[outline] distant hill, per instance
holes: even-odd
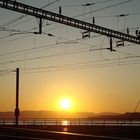
[[[103,116],[106,115],[104,116],[110,115],[111,116],[122,115],[120,113],[108,112],[102,112],[100,113],[96,113],[96,116]]]
[[[14,112],[0,112],[0,118],[4,119],[9,118],[14,118]]]
[[[110,119],[113,120],[111,119],[120,120],[140,120],[140,112],[134,112],[136,113],[129,112],[131,113],[128,112],[123,114],[115,113],[99,113],[91,117],[88,118],[99,119]]]
[[[97,119],[130,119],[128,120],[133,119],[135,119],[140,120],[140,114],[139,112],[133,113],[127,113],[123,114],[117,113],[106,112],[100,113],[84,112],[78,112],[74,113],[70,112],[52,111],[21,111],[20,114],[20,118],[88,118],[92,119],[90,118]],[[0,112],[0,119],[12,118],[16,117],[14,115],[14,112]]]
[[[94,113],[86,112],[79,112],[75,113],[69,112],[53,111],[21,111],[20,114],[20,118],[87,118],[89,116],[94,116]],[[0,112],[0,118],[14,118],[14,112]]]

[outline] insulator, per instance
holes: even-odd
[[[138,30],[135,31],[136,35],[137,37],[138,35]]]
[[[116,17],[122,17],[129,16],[129,14],[119,14],[121,15],[116,15]]]
[[[127,28],[127,34],[129,34],[129,28]]]
[[[93,24],[95,24],[95,18],[93,16]]]
[[[89,31],[85,31],[83,32],[82,33],[82,39],[86,38],[90,38],[90,32]]]
[[[122,40],[118,40],[116,43],[116,47],[123,46],[124,46],[124,41]]]
[[[92,4],[88,3],[86,4],[84,5],[86,6],[90,6]]]
[[[59,14],[63,13],[62,12],[61,5],[59,8]]]
[[[50,36],[54,36],[55,35],[49,33],[46,35]]]
[[[122,15],[118,15],[121,17],[128,16],[125,14],[120,14]]]

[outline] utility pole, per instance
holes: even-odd
[[[20,114],[19,105],[19,68],[17,68],[16,71],[16,102],[15,115],[15,125],[18,126],[19,114]]]

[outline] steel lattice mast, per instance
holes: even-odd
[[[22,13],[39,18],[40,19],[39,30],[40,35],[42,32],[42,19],[44,19],[52,21],[69,26],[70,26],[81,29],[91,32],[92,32],[107,36],[110,38],[110,50],[112,49],[111,46],[112,48],[111,42],[112,44],[112,38],[116,38],[121,40],[123,41],[132,42],[130,43],[140,44],[140,39],[139,37],[128,34],[127,34],[117,31],[103,27],[93,24],[79,20],[66,16],[59,14],[55,13],[45,10],[31,6],[14,1],[10,0],[0,0],[0,7],[3,8],[10,10],[11,10]]]

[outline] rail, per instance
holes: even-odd
[[[44,126],[48,126],[52,125],[57,126],[63,125],[61,126],[70,126],[74,125],[79,126],[140,126],[140,120],[117,120],[101,119],[98,120],[96,119],[77,118],[64,118],[60,119],[56,118],[37,118],[33,119],[29,118],[24,118],[26,119],[20,119],[19,121],[19,125],[27,125]],[[3,126],[8,125],[15,125],[15,119],[0,119],[0,123],[1,127],[3,124]]]

